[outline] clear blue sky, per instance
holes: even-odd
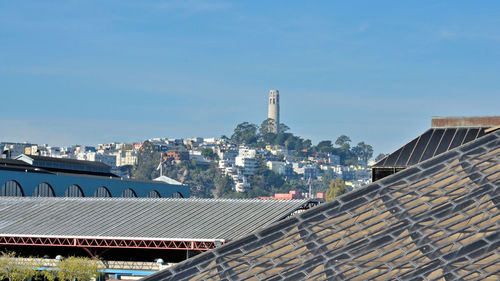
[[[28,141],[53,145],[94,144],[112,141],[137,141],[152,137],[230,136],[235,126],[244,120],[258,124],[267,117],[267,96],[270,89],[280,89],[282,122],[291,127],[293,133],[317,142],[326,139],[335,140],[341,133],[350,136],[354,143],[362,141],[372,145],[376,152],[390,152],[429,128],[431,116],[471,116],[500,115],[500,1],[152,1],[0,1],[0,141]]]

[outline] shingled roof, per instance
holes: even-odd
[[[404,280],[500,280],[500,132],[497,131],[435,157],[308,211],[188,260],[178,265],[144,278],[148,281],[167,280],[310,280],[385,280],[389,279]]]

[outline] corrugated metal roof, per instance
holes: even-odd
[[[332,201],[237,240],[145,278],[144,281],[189,280],[500,280],[500,131],[483,136],[474,141],[347,194]]]
[[[246,200],[238,199],[185,199],[111,198],[62,198],[0,197],[0,235],[24,236],[64,237],[135,239],[155,239],[184,240],[203,239],[232,240],[271,223],[279,220],[303,206],[309,200],[258,200],[250,199]]]

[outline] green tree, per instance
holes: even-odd
[[[295,148],[297,141],[298,143],[299,138],[290,133],[289,135],[288,133],[286,140],[284,142],[284,146],[285,146],[287,150],[291,150],[289,149]]]
[[[260,146],[263,147],[268,144],[272,144],[275,143],[277,135],[273,133],[269,132],[262,135],[260,135],[261,140],[263,143],[264,144]]]
[[[382,153],[378,154],[375,158],[376,163],[377,162],[383,159],[386,155]]]
[[[277,134],[275,140],[274,139],[274,144],[279,145],[284,145],[286,140],[290,134],[288,133],[280,133],[282,134]]]
[[[68,257],[59,262],[56,268],[54,268],[55,273],[55,277],[60,280],[70,281],[74,280],[83,281],[87,281],[98,277],[101,273],[103,268],[101,263],[98,259],[94,258],[80,257]],[[52,281],[54,276],[54,274],[45,274],[46,278]]]
[[[363,142],[359,142],[356,147],[353,148],[354,151],[354,148],[356,152],[353,154],[357,154],[355,155],[366,164],[368,161],[373,155],[373,149],[371,145],[366,144]]]
[[[325,141],[320,141],[316,147],[317,150],[321,152],[330,153],[331,153],[333,149],[332,142],[329,140],[323,140]]]
[[[321,178],[320,188],[316,190],[324,191],[328,190],[331,181],[335,179],[335,175],[332,169],[327,169],[323,174]]]
[[[228,194],[232,192],[233,184],[234,186],[233,180],[228,176],[219,174],[215,177],[214,181],[215,187],[214,197],[216,198],[220,198],[224,197],[225,194]]]
[[[339,136],[335,142],[335,144],[339,146],[343,146],[350,143],[351,141],[351,140],[348,136],[344,135],[340,135],[342,136]]]
[[[297,141],[295,141],[293,149],[294,150],[296,155],[300,155],[301,150],[302,152],[303,147],[303,143],[304,143],[302,139],[298,138]]]
[[[273,133],[273,129],[275,126],[275,120],[271,118],[269,118],[263,121],[262,122],[259,128],[259,132],[261,136],[265,135],[269,133]]]
[[[270,190],[274,188],[281,188],[284,183],[283,177],[282,177],[278,174],[270,170],[266,170],[263,176],[264,176],[263,179],[267,184],[267,190]]]
[[[244,122],[237,125],[231,138],[232,141],[238,144],[244,144],[251,145],[256,143],[258,138],[257,131],[257,125],[251,123],[245,122]]]
[[[274,143],[277,134],[273,132],[274,124],[275,124],[275,120],[271,118],[268,118],[261,123],[259,130],[260,138],[263,143],[264,144],[260,146],[262,147],[266,144],[270,144]]]
[[[312,145],[312,141],[308,139],[304,140],[302,145],[302,149],[310,149]]]
[[[356,146],[351,149],[351,153],[355,156],[357,160],[361,160],[362,156],[362,149],[359,145],[357,146]]]
[[[149,141],[145,141],[142,146],[137,155],[138,159],[136,167],[134,171],[134,177],[139,180],[150,180],[155,177],[159,176],[159,172],[156,169],[161,159],[161,155],[159,152],[155,152],[153,144]]]
[[[290,130],[290,126],[289,128],[286,124],[283,123],[280,123],[279,126],[278,130],[278,134],[286,133],[286,132]]]
[[[335,148],[332,150],[332,154],[338,155],[340,159],[340,163],[343,165],[357,165],[358,163],[358,159],[351,149],[350,144],[351,140],[349,137],[345,135],[340,135],[335,142],[336,145],[341,147]]]
[[[330,184],[328,189],[325,194],[325,199],[328,201],[332,200],[337,197],[347,192],[347,189],[345,183],[342,179],[338,178],[330,181]]]
[[[2,252],[0,259],[0,280],[7,279],[10,281],[18,281],[29,280],[38,275],[37,269],[39,265],[34,259],[30,258],[21,258],[16,256],[15,252]]]
[[[201,153],[203,157],[207,159],[214,160],[218,159],[218,156],[212,149],[208,148],[204,148]]]

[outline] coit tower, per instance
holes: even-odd
[[[277,90],[270,90],[269,94],[268,113],[268,119],[273,119],[274,123],[271,130],[274,133],[278,133],[279,129],[280,120],[279,119],[279,91]]]

